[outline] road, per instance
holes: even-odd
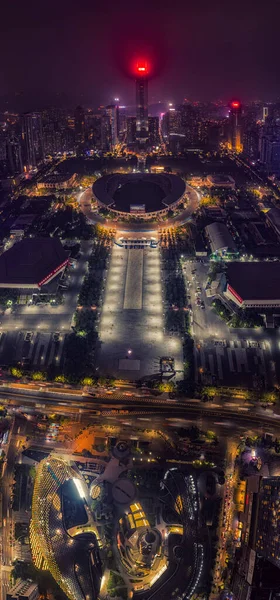
[[[4,465],[2,481],[2,514],[3,518],[2,539],[1,574],[1,583],[2,599],[5,600],[7,590],[10,585],[9,578],[10,578],[11,564],[13,560],[13,520],[11,504],[11,496],[13,481],[13,473],[16,457],[21,440],[24,439],[21,432],[22,424],[22,419],[18,416],[16,416],[13,421],[6,450],[6,461]]]
[[[154,223],[150,223],[144,220],[142,223],[137,223],[129,224],[106,219],[100,216],[97,211],[92,209],[91,202],[92,196],[92,188],[88,188],[83,192],[78,195],[78,200],[80,204],[81,210],[83,213],[91,223],[97,223],[107,227],[114,228],[120,232],[128,232],[132,230],[136,232],[152,232],[157,231],[162,228],[174,227],[185,223],[190,220],[193,213],[197,208],[200,200],[200,195],[198,191],[186,184],[186,190],[189,200],[187,208],[180,213],[180,215],[174,217],[174,218],[167,221],[158,221],[156,225]]]

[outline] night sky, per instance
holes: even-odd
[[[132,64],[137,57],[149,60],[153,71],[150,84],[150,102],[165,101],[181,102],[184,98],[206,100],[238,97],[242,100],[273,99],[280,95],[279,60],[280,56],[279,43],[280,0],[240,0],[184,1],[172,0],[161,2],[157,0],[103,0],[89,2],[73,0],[51,0],[47,2],[12,0],[1,9],[0,29],[1,91],[1,110],[5,101],[6,107],[26,110],[38,108],[52,103],[69,106],[79,103],[93,107],[119,96],[123,104],[134,103]]]

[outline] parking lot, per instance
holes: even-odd
[[[234,385],[254,387],[265,386],[270,387],[276,385],[279,380],[278,366],[279,360],[279,351],[278,330],[267,330],[262,328],[254,329],[234,329],[227,326],[226,322],[215,313],[211,306],[212,298],[207,298],[205,292],[209,261],[192,261],[183,263],[183,267],[187,288],[189,305],[191,309],[190,320],[195,344],[196,382],[205,385]]]
[[[79,292],[87,269],[87,263],[91,250],[91,242],[83,241],[81,245],[81,251],[80,256],[74,265],[69,270],[63,281],[64,300],[61,305],[53,306],[49,304],[25,305],[17,305],[12,313],[9,309],[1,316],[0,331],[0,364],[4,365],[22,362],[34,367],[45,367],[53,362],[59,366],[61,361],[65,336],[71,329],[72,318],[76,309]]]

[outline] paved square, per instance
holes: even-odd
[[[124,309],[133,309],[138,310],[142,309],[143,281],[143,249],[129,249],[128,252],[128,258],[127,267],[125,288],[124,305],[123,304]]]
[[[160,356],[172,356],[175,360],[175,369],[179,371],[177,378],[182,378],[183,364],[182,341],[179,337],[164,334],[163,302],[160,262],[160,250],[156,248],[137,249],[127,250],[114,245],[107,279],[99,330],[101,347],[98,358],[99,373],[132,380],[160,373]],[[125,366],[122,359],[140,360],[140,371],[118,369],[120,365]]]

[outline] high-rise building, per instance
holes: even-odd
[[[240,482],[242,486],[238,492],[239,502],[239,514],[241,526],[241,545],[236,554],[232,580],[232,591],[236,600],[279,600],[280,578],[280,532],[280,482],[280,477],[261,477],[257,475],[248,478],[246,484],[244,481]]]
[[[88,148],[101,149],[101,114],[97,114],[93,113],[94,112],[90,110],[85,113],[85,117],[86,139]]]
[[[43,160],[45,156],[44,143],[43,138],[42,117],[40,113],[36,112],[26,113],[21,117],[21,131],[22,151],[24,167],[28,169],[36,168]]]
[[[265,123],[267,116],[268,118],[269,112],[268,106],[263,106],[262,118]]]
[[[235,152],[242,152],[242,104],[237,100],[233,100],[230,105],[229,119],[228,132],[228,142],[229,148]]]
[[[259,148],[260,134],[259,127],[256,125],[245,129],[243,133],[243,151],[245,155],[249,158],[254,161],[258,159],[259,155]]]
[[[194,106],[189,102],[185,102],[184,104],[179,106],[178,109],[180,111],[181,119],[181,132],[185,137],[185,143],[186,147],[193,147],[198,145],[200,141],[199,136],[199,122],[200,124],[198,108]]]
[[[7,150],[6,154],[7,158],[7,164],[9,175],[14,176],[23,173],[23,167],[21,147],[19,140],[14,136],[13,136],[7,140]]]
[[[268,174],[273,174],[280,175],[280,136],[269,134],[265,134],[261,137],[260,160],[263,164],[265,169]]]
[[[65,112],[63,109],[53,107],[43,111],[42,116],[43,132],[45,153],[52,156],[58,153],[62,153],[72,149],[69,145],[68,136],[68,125]]]
[[[111,129],[110,116],[104,113],[101,117],[101,146],[102,152],[109,152],[111,149]]]
[[[150,145],[155,146],[159,145],[159,117],[155,116],[154,117],[150,116],[152,117],[148,117],[149,137],[149,141]]]
[[[75,140],[76,144],[80,145],[84,144],[85,140],[85,115],[83,107],[79,106],[77,106],[75,110],[75,116],[74,114],[75,122]]]
[[[127,142],[128,144],[132,144],[136,142],[136,117],[132,117],[127,117]]]
[[[126,106],[119,106],[119,137],[120,141],[123,141],[125,137],[127,129],[127,123]]]
[[[118,141],[119,127],[119,106],[114,104],[106,106],[105,113],[110,118],[111,138],[111,145],[114,146],[116,145]]]
[[[280,568],[280,477],[264,477],[261,481],[258,496],[258,523],[256,535],[256,550],[257,552]]]
[[[148,139],[149,135],[148,122],[148,68],[146,63],[138,63],[137,67],[136,86],[136,139],[141,143],[145,143]]]
[[[181,133],[181,116],[180,111],[175,108],[172,103],[170,103],[167,112],[163,115],[162,124],[162,129],[163,135],[168,141],[171,134],[177,134]]]

